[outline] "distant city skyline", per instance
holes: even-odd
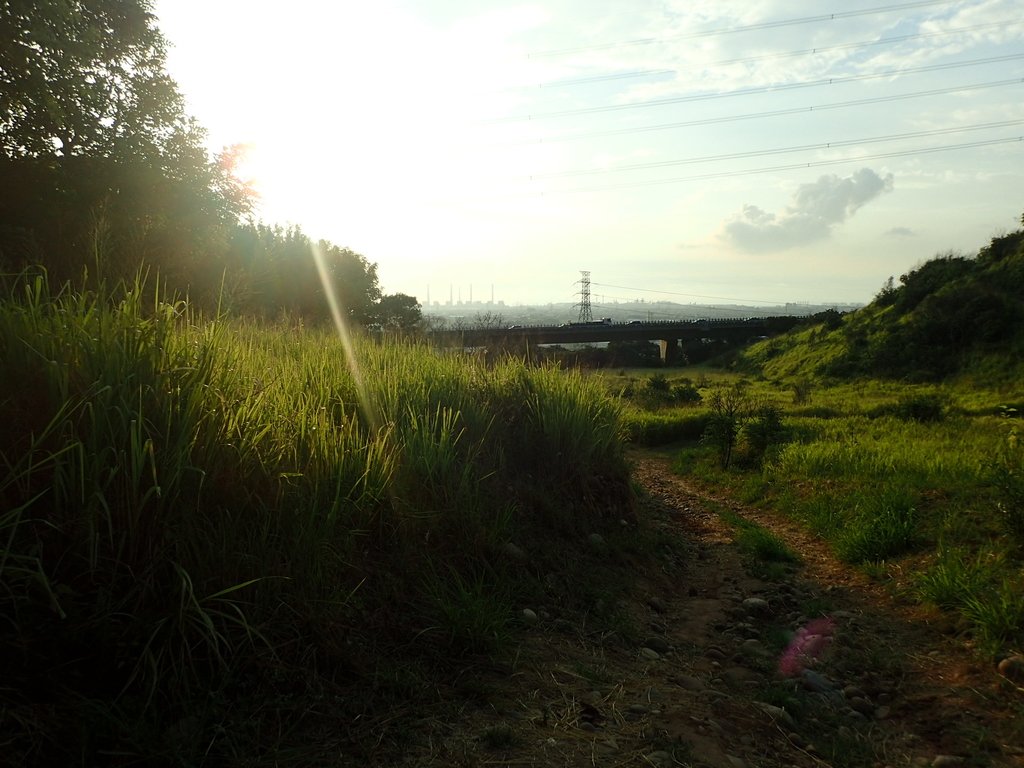
[[[544,1],[394,0],[360,3],[155,0],[154,11],[171,46],[167,65],[194,116],[208,129],[210,149],[241,143],[250,147],[244,171],[261,193],[260,216],[270,223],[300,225],[309,235],[351,248],[377,264],[382,289],[427,299],[427,286],[488,286],[508,304],[572,301],[581,269],[610,286],[775,303],[806,301],[867,303],[887,279],[947,250],[973,254],[992,237],[1018,228],[1024,202],[1024,15],[1021,0],[834,1],[825,5],[797,0]]]

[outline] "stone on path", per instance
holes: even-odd
[[[835,690],[835,685],[826,677],[810,669],[804,669],[801,674],[801,681],[805,689],[818,693],[829,693]]]
[[[1007,679],[1018,684],[1024,683],[1024,656],[1014,655],[1006,658],[1001,661],[998,666],[998,672]]]
[[[750,613],[761,615],[767,614],[769,611],[769,605],[768,601],[762,598],[754,597],[743,599],[742,605],[745,610]]]

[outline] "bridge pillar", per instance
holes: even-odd
[[[679,344],[679,339],[664,339],[659,341],[660,352],[662,364],[668,366],[673,364],[681,357],[681,348]]]

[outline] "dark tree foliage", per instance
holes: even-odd
[[[148,0],[68,0],[60,1],[7,0],[0,8],[0,143],[7,156],[41,157],[78,155],[150,157],[185,124],[181,100],[173,81],[164,73],[165,43],[156,26]]]
[[[422,318],[421,306],[416,298],[405,294],[398,293],[382,296],[378,302],[374,314],[375,322],[388,331],[408,332],[417,328]]]
[[[185,114],[181,94],[164,69],[166,45],[146,0],[72,0],[41,2],[10,0],[0,5],[0,230],[3,260],[11,267],[41,262],[56,280],[80,278],[84,267],[107,278],[127,278],[142,264],[158,268],[164,279],[183,288],[202,280],[205,263],[227,240],[227,231],[249,207],[245,187],[232,179],[232,153],[210,160],[205,149],[203,130]]]
[[[345,319],[359,324],[374,323],[380,294],[376,266],[361,255],[325,241],[315,243],[297,227],[286,228],[247,224],[236,229],[226,257],[230,282],[225,288],[234,310],[271,317],[286,311],[312,321],[330,319],[329,306],[314,253],[318,253]]]
[[[231,147],[212,159],[205,148],[205,131],[187,115],[175,82],[164,72],[166,43],[157,26],[150,0],[5,0],[0,3],[0,266],[11,270],[37,264],[45,266],[54,282],[132,279],[142,269],[159,276],[162,284],[200,304],[272,315],[285,311],[313,319],[330,315],[313,252],[318,248],[330,282],[349,320],[362,323],[374,320],[380,295],[375,266],[360,255],[326,242],[315,244],[299,231],[244,223],[251,210],[252,191],[234,176],[240,149]]]

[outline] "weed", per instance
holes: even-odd
[[[812,383],[807,379],[799,379],[791,383],[790,387],[793,394],[793,399],[792,401],[794,405],[808,405],[811,401],[811,394],[813,387]]]
[[[972,594],[965,597],[963,607],[963,614],[973,625],[981,650],[992,657],[1007,645],[1014,646],[1024,640],[1024,603],[1021,599],[1021,585],[1019,579],[1013,580],[1005,578],[992,589],[979,594]]]
[[[727,469],[730,465],[743,418],[744,413],[749,404],[742,387],[737,384],[725,389],[716,389],[709,398],[710,416],[702,441],[715,449],[721,468]]]
[[[484,577],[465,577],[453,569],[428,572],[424,589],[428,596],[440,629],[446,637],[450,650],[457,655],[484,653],[498,649],[508,640],[512,611],[511,603],[498,586]]]
[[[857,514],[841,531],[835,541],[835,550],[840,559],[849,563],[864,563],[881,561],[906,552],[912,547],[916,539],[915,508],[905,505],[887,506]]]
[[[741,530],[737,536],[737,543],[742,551],[753,556],[762,561],[782,563],[795,563],[800,560],[793,551],[779,538],[762,527],[749,527]]]
[[[718,514],[723,520],[736,529],[735,541],[742,552],[766,563],[798,563],[800,558],[778,537],[763,527],[731,512],[722,511]]]
[[[941,421],[945,417],[947,406],[944,398],[936,393],[920,393],[900,398],[892,408],[892,413],[899,418],[924,423]]]
[[[939,607],[949,609],[961,609],[970,599],[987,591],[997,580],[997,576],[1005,567],[1002,559],[990,552],[980,552],[972,556],[966,549],[958,547],[942,548],[935,563],[917,577],[915,584],[918,593],[922,599]]]

